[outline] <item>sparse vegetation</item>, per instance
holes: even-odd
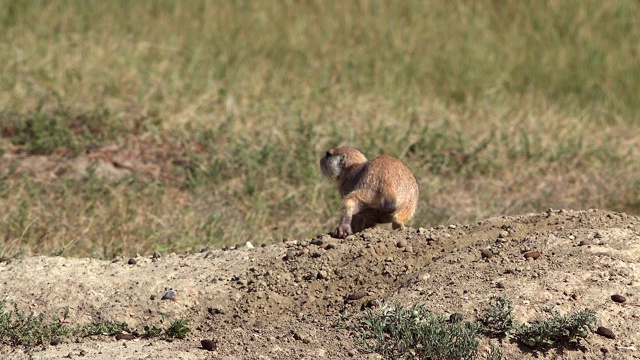
[[[102,321],[95,321],[89,324],[82,324],[70,326],[64,322],[68,314],[68,309],[58,316],[52,315],[42,312],[38,314],[30,313],[16,309],[10,312],[6,311],[4,302],[0,300],[0,344],[16,346],[32,347],[42,345],[46,345],[55,340],[60,340],[72,335],[85,337],[92,336],[113,336],[124,333],[135,333],[137,332],[124,322]],[[164,329],[156,326],[145,325],[143,336],[148,337],[160,336],[163,332],[168,338],[184,339],[190,330],[185,319],[177,319]]]
[[[595,310],[591,309],[586,309],[575,312],[569,315],[563,315],[550,309],[546,310],[551,314],[550,318],[537,321],[529,325],[523,324],[518,328],[516,337],[518,341],[530,347],[539,348],[549,347],[564,344],[573,341],[584,340],[588,342],[588,338],[589,334],[594,332],[595,319]]]
[[[361,331],[363,350],[380,353],[386,358],[413,357],[423,359],[472,359],[476,358],[480,341],[477,324],[462,321],[456,322],[450,322],[441,316],[436,315],[421,305],[415,305],[411,307],[384,307],[378,311],[367,310]]]
[[[637,41],[640,32],[640,6],[632,0],[595,2],[527,3],[514,1],[461,4],[445,1],[404,3],[317,1],[295,2],[100,2],[87,7],[86,2],[0,1],[0,61],[5,68],[0,85],[0,179],[0,256],[9,258],[25,248],[32,253],[108,258],[156,251],[184,251],[248,242],[256,244],[287,238],[304,238],[333,229],[338,197],[318,174],[317,157],[328,147],[348,142],[371,156],[384,153],[399,157],[413,169],[421,185],[421,199],[412,226],[424,226],[555,208],[605,208],[639,214],[640,182],[632,180],[639,170],[636,126],[640,112]],[[97,164],[102,161],[108,169],[134,169],[114,177]]]
[[[67,336],[73,331],[57,318],[42,312],[38,314],[24,312],[17,309],[13,311],[6,311],[4,302],[0,300],[0,343],[12,346],[29,346],[46,345],[52,340]],[[62,316],[62,318],[66,317],[68,310]]]
[[[510,334],[517,326],[513,312],[513,303],[505,294],[491,297],[491,305],[485,309],[479,320],[483,326],[483,332],[492,337],[504,337]]]
[[[384,305],[380,310],[368,309],[356,336],[360,337],[361,346],[364,351],[381,353],[385,358],[396,358],[403,357],[425,359],[474,359],[479,357],[478,347],[481,342],[481,333],[491,337],[501,337],[512,336],[517,341],[532,348],[545,349],[556,346],[562,346],[575,341],[584,340],[588,342],[588,335],[593,332],[595,321],[595,311],[591,309],[580,310],[565,316],[548,308],[542,309],[552,315],[548,318],[536,321],[531,324],[518,324],[512,312],[513,308],[512,301],[505,295],[491,297],[492,304],[485,309],[477,324],[461,321],[453,321],[434,314],[422,305],[414,305],[410,307]],[[502,354],[499,347],[492,343],[490,352],[480,355],[492,359],[502,359]]]

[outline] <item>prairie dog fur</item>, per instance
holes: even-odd
[[[354,148],[348,147],[330,148],[320,160],[320,167],[324,175],[336,183],[342,198],[342,208],[339,224],[333,235],[340,238],[344,238],[351,234],[382,223],[392,223],[393,229],[401,228],[414,215],[419,194],[418,184],[411,170],[400,161],[394,158],[383,155],[368,161],[364,154]]]

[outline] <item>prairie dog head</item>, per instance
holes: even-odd
[[[320,166],[322,171],[325,176],[335,181],[341,181],[344,176],[346,176],[346,171],[348,171],[355,166],[363,164],[367,162],[367,160],[364,154],[354,148],[348,147],[342,147],[338,148],[333,148],[328,150],[325,154],[325,156],[320,159]]]

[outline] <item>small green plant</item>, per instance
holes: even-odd
[[[144,333],[143,337],[153,337],[158,336],[162,333],[162,329],[161,328],[154,325],[150,326],[149,325],[145,325],[144,328],[145,333]]]
[[[590,332],[593,332],[593,326],[596,320],[595,315],[595,310],[589,308],[575,312],[569,315],[563,315],[558,312],[548,308],[544,310],[553,316],[545,320],[536,321],[530,325],[524,324],[517,329],[516,340],[532,348],[552,346],[558,343],[566,343],[571,341],[583,339],[588,342],[587,338]]]
[[[490,337],[505,337],[516,327],[515,319],[512,313],[513,311],[513,302],[505,295],[503,294],[498,296],[492,296],[490,306],[484,309],[483,315],[479,319],[483,326],[483,332]]]
[[[0,344],[6,344],[12,346],[32,346],[43,345],[48,343],[55,339],[66,336],[72,332],[70,328],[64,326],[62,321],[54,316],[49,316],[43,312],[37,314],[29,313],[16,309],[12,312],[5,311],[5,302],[0,302]],[[64,319],[68,314],[68,308],[64,312],[60,317]]]
[[[166,335],[171,338],[184,339],[190,331],[189,327],[187,326],[188,320],[184,319],[179,319],[172,322],[170,326],[164,331]]]
[[[361,329],[361,343],[364,351],[378,352],[386,358],[396,358],[404,356],[415,357],[425,359],[471,359],[476,357],[480,340],[478,335],[479,325],[463,321],[450,323],[444,317],[435,315],[421,305],[415,305],[409,308],[398,306],[393,308],[389,307],[384,307],[378,311],[368,309]]]

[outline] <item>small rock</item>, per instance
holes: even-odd
[[[323,245],[324,241],[320,238],[315,238],[310,241],[310,244],[314,245],[319,246]]]
[[[151,294],[153,295],[150,296],[150,300],[152,300],[152,301],[156,299],[156,295]]]
[[[597,328],[596,332],[597,334],[610,339],[615,339],[616,337],[616,335],[609,329],[601,326]]]
[[[313,258],[318,258],[322,256],[324,251],[323,249],[318,250],[320,251],[315,251],[310,254],[310,257]]]
[[[613,294],[615,295],[611,295],[611,299],[615,302],[619,303],[623,303],[627,300],[626,299],[623,295],[617,294]]]
[[[57,338],[55,339],[53,339],[50,341],[50,345],[55,346],[59,345],[62,342],[61,339]]]
[[[399,248],[403,248],[407,246],[407,244],[408,244],[406,239],[400,239],[396,244],[397,247]]]
[[[152,257],[153,259],[157,259],[161,258],[161,253],[157,251],[153,253]]]
[[[500,232],[498,235],[498,238],[505,238],[509,236],[509,232],[505,230],[501,231]]]
[[[603,234],[599,231],[594,234],[594,238],[595,238],[599,239],[603,237]]]
[[[282,258],[285,261],[289,261],[293,260],[296,256],[294,252],[292,251],[287,251],[286,255]]]
[[[337,247],[336,244],[332,243],[328,243],[324,248],[325,250],[329,250],[334,249]]]
[[[364,298],[367,294],[367,292],[363,291],[357,291],[348,294],[345,296],[345,300],[350,301],[355,301]]]
[[[581,240],[578,245],[579,246],[588,246],[593,245],[593,241],[589,240]]]
[[[177,293],[173,290],[168,290],[163,296],[161,299],[162,300],[171,300],[175,301],[177,298]]]
[[[203,339],[202,341],[201,339],[201,344],[202,348],[208,351],[213,351],[217,349],[217,343],[213,340],[207,339]]]
[[[119,341],[120,340],[132,340],[136,338],[136,336],[132,334],[117,334],[115,337],[115,339]]]
[[[601,347],[600,350],[603,354],[607,354],[609,352],[607,348],[605,347]]]
[[[523,255],[525,259],[532,259],[534,260],[540,257],[541,253],[539,251],[535,250],[531,251],[529,251],[524,253]]]
[[[128,264],[131,265],[135,265],[137,263],[136,259],[132,258],[131,257],[128,261]]]
[[[207,309],[208,313],[212,315],[221,314],[225,314],[224,310],[220,308],[214,307],[208,307]]]
[[[246,242],[245,247],[247,249],[254,249],[254,245],[250,242]]]
[[[495,286],[497,287],[495,288],[504,289],[505,287],[505,286],[503,282],[497,282]]]
[[[463,315],[458,313],[454,313],[449,316],[449,320],[451,323],[455,323],[463,321]]]
[[[487,249],[482,249],[481,252],[481,256],[483,259],[487,259],[493,257],[493,254],[491,250]]]
[[[319,270],[317,274],[317,279],[321,279],[320,280],[324,279],[328,279],[328,272],[324,270]]]
[[[379,304],[376,300],[372,299],[368,299],[362,306],[363,310],[367,308],[375,308],[379,306]]]

